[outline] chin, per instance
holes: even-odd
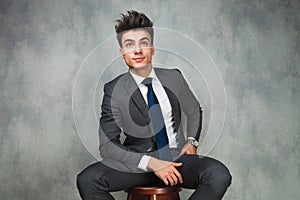
[[[138,65],[136,66],[133,67],[139,69],[142,68],[146,68],[148,66],[146,65]]]
[[[141,64],[137,65],[131,66],[131,68],[136,69],[144,69],[148,67],[150,65],[144,64]]]
[[[140,64],[134,66],[133,68],[144,69],[151,66],[150,64],[149,66],[149,63],[144,64],[140,63]]]

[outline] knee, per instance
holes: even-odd
[[[221,163],[217,164],[219,165],[214,166],[211,170],[211,174],[213,178],[214,181],[218,183],[228,187],[231,183],[232,179],[230,172],[226,166]]]
[[[90,196],[95,194],[97,191],[97,189],[93,186],[95,186],[94,181],[94,179],[92,175],[88,170],[84,170],[79,174],[77,176],[76,182],[79,193],[82,199],[90,199]]]
[[[93,166],[89,167],[88,167],[82,171],[82,172],[77,175],[76,182],[78,190],[82,193],[87,191],[91,192],[91,190],[107,190],[108,186],[106,178],[103,175],[104,171],[103,173],[100,169],[96,172],[93,167]]]
[[[205,178],[201,180],[207,181],[214,185],[214,184],[218,185],[220,184],[226,186],[224,187],[228,187],[231,183],[232,179],[232,177],[228,169],[225,165],[218,161],[212,159],[208,166],[204,172],[202,177]]]
[[[230,172],[227,167],[223,165],[221,168],[222,169],[217,169],[217,173],[216,173],[218,177],[218,180],[222,183],[228,187],[231,183],[232,179],[232,177],[230,173]]]
[[[89,185],[90,185],[91,180],[90,179],[87,175],[86,173],[82,172],[81,173],[77,175],[76,183],[77,185],[78,190],[80,191],[84,190],[85,187]]]

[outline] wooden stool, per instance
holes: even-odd
[[[181,190],[181,188],[177,187],[170,187],[166,186],[156,187],[148,186],[150,187],[144,186],[138,186],[125,190],[128,193],[127,200],[180,200],[179,193]]]

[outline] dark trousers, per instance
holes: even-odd
[[[184,164],[178,168],[177,168],[181,174],[183,179],[183,184],[177,184],[176,186],[195,190],[189,199],[192,200],[217,200],[222,198],[227,188],[231,183],[231,176],[227,168],[220,162],[214,159],[207,157],[203,157],[196,155],[183,155],[175,162],[180,162]],[[152,172],[138,173],[129,173],[116,170],[109,167],[100,162],[98,162],[89,166],[80,173],[77,178],[77,185],[81,197],[85,200],[114,200],[110,193],[111,192],[123,190],[134,186],[143,185],[161,185],[165,184]]]

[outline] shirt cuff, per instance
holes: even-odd
[[[138,165],[138,168],[144,171],[148,171],[147,166],[149,161],[151,157],[146,155],[143,155],[143,156],[140,161]]]

